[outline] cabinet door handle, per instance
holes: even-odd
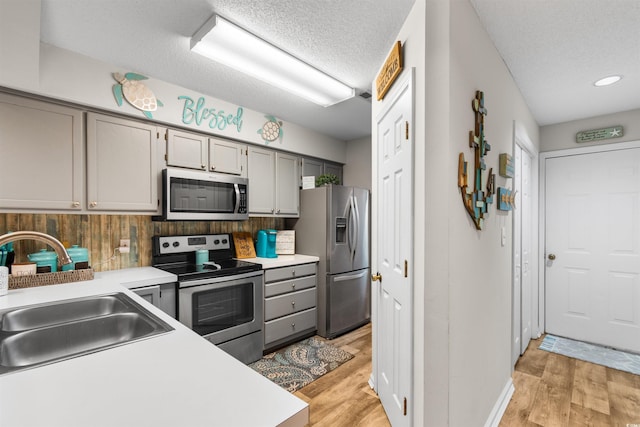
[[[92,201],[90,204],[90,208],[92,208],[96,207],[98,203],[96,202],[98,201]]]
[[[280,214],[281,210],[279,208],[276,213],[279,214]]]
[[[75,201],[72,203],[72,207],[76,208],[80,206],[80,202],[79,201]]]
[[[212,166],[210,167],[211,171],[214,171],[216,167],[214,166]]]
[[[201,169],[206,169],[206,165],[202,164],[201,167]]]

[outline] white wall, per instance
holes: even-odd
[[[640,109],[568,122],[552,125],[544,126],[540,128],[540,147],[541,151],[549,151],[589,146],[640,140]],[[575,137],[577,132],[588,130],[616,126],[622,124],[624,131],[623,137],[594,142],[584,143],[576,143]]]
[[[372,163],[371,162],[371,137],[367,136],[356,140],[351,140],[346,143],[346,163],[343,168],[343,180],[344,185],[352,186],[371,190]]]
[[[483,231],[477,231],[462,204],[457,182],[459,152],[473,162],[473,153],[468,144],[469,132],[474,126],[474,113],[470,105],[476,90],[484,91],[488,114],[486,118],[486,137],[492,148],[485,158],[487,165],[494,168],[497,186],[512,187],[511,180],[497,176],[498,154],[512,153],[514,120],[523,126],[537,150],[539,143],[539,129],[510,74],[480,23],[468,0],[418,0],[398,37],[402,42],[406,68],[415,67],[415,151],[414,270],[414,392],[414,425],[453,426],[482,426],[488,421],[511,381],[511,276],[512,214],[497,211],[495,202],[490,207]],[[378,161],[375,128],[373,140],[373,162]],[[507,232],[507,243],[501,247],[501,227]],[[381,107],[374,101],[373,123]],[[374,167],[373,187],[375,196],[376,179]]]
[[[33,87],[38,81],[38,74],[40,35],[40,20],[41,2],[37,0],[1,0],[0,5],[0,82],[4,82],[16,88],[24,88]]]
[[[497,175],[499,153],[512,153],[514,119],[523,124],[535,148],[539,145],[539,129],[509,72],[479,21],[471,4],[466,0],[451,1],[451,58],[450,107],[451,151],[448,177],[444,185],[449,186],[450,294],[450,426],[481,425],[487,419],[505,387],[511,380],[511,323],[512,219],[509,213],[497,211],[495,201],[489,210],[489,216],[482,231],[476,231],[463,207],[457,186],[457,154],[462,151],[467,159],[471,159],[473,154],[468,145],[469,130],[473,129],[474,113],[470,104],[477,90],[484,91],[487,114],[485,121],[486,137],[492,148],[485,158],[487,168],[493,167],[496,178],[496,186],[513,187],[511,180]],[[501,246],[501,228],[507,230],[507,245]]]

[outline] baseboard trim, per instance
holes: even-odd
[[[515,390],[512,379],[510,377],[509,379],[493,408],[485,424],[485,427],[498,427],[501,420],[513,395]]]

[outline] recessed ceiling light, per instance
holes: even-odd
[[[598,80],[593,84],[598,87],[611,85],[621,80],[623,76],[617,75],[611,75],[613,76],[608,76]]]

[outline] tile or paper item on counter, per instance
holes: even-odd
[[[295,255],[295,230],[282,230],[277,232],[276,239],[276,254],[281,255]]]

